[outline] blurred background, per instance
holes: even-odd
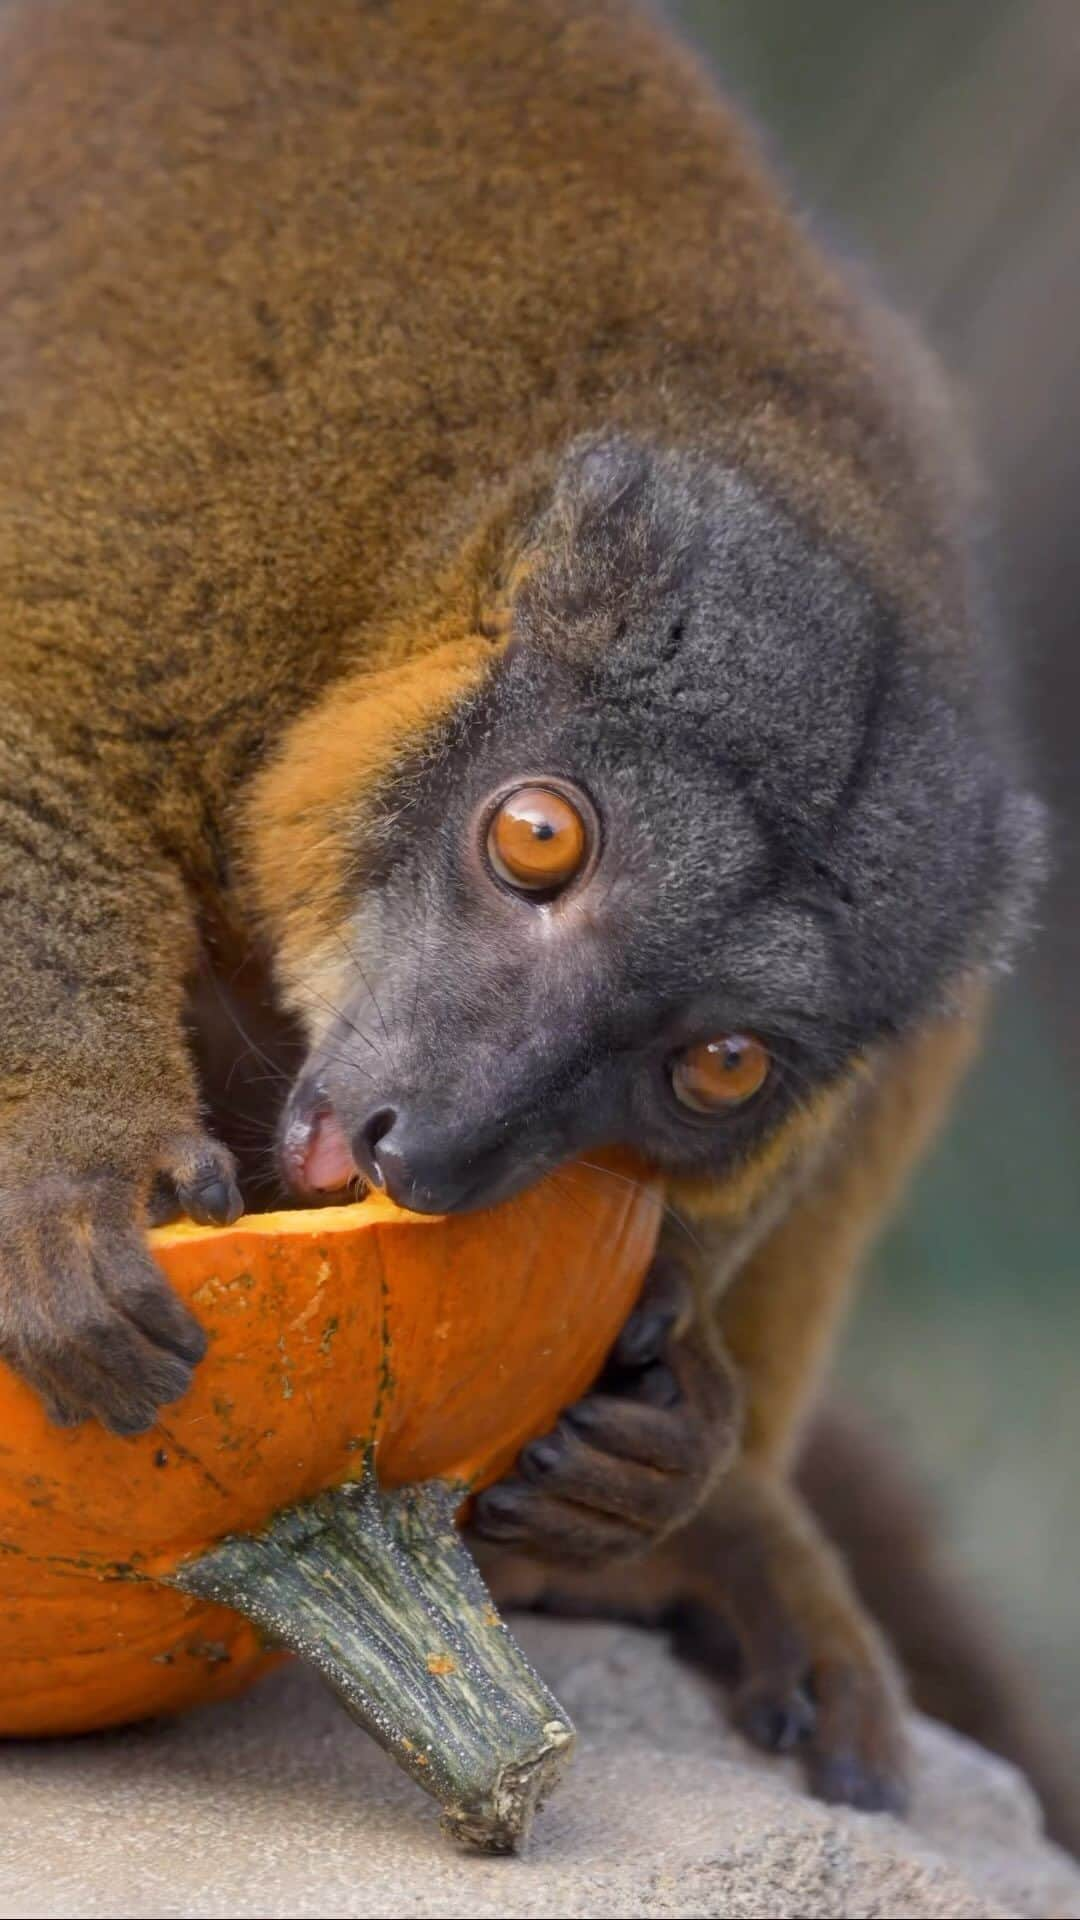
[[[877,1258],[840,1360],[846,1394],[900,1440],[935,1493],[959,1557],[1080,1736],[1080,815],[1080,0],[905,0],[903,7],[850,0],[674,0],[670,7],[765,131],[766,142],[815,226],[846,252],[873,265],[879,285],[920,322],[953,374],[987,478],[985,550],[1027,727],[1034,780],[1054,810],[1054,880],[1043,903],[1041,932],[1002,994],[991,1043],[945,1137]]]

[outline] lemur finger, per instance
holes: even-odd
[[[108,1429],[121,1434],[142,1431],[154,1423],[158,1407],[181,1398],[191,1383],[191,1367],[178,1357],[152,1345],[132,1323],[99,1296],[72,1317],[64,1350],[51,1369],[67,1402],[92,1410]]]
[[[93,1260],[96,1279],[103,1293],[149,1343],[184,1363],[189,1371],[205,1356],[208,1344],[205,1331],[176,1293],[135,1234],[100,1234],[94,1246]]]
[[[243,1212],[244,1204],[236,1178],[234,1159],[230,1152],[205,1134],[173,1136],[163,1152],[159,1178],[151,1195],[151,1206],[157,1206],[159,1225],[163,1217],[161,1213],[161,1173],[171,1183],[181,1211],[199,1225],[231,1225]]]
[[[147,1226],[154,1228],[170,1224],[182,1217],[184,1211],[174,1184],[167,1174],[160,1172],[155,1177],[147,1204]]]
[[[53,1339],[30,1354],[24,1349],[16,1364],[44,1399],[51,1418],[63,1425],[76,1425],[91,1415],[112,1431],[124,1435],[145,1430],[154,1423],[159,1406],[179,1398],[190,1383],[190,1369],[184,1362],[151,1346],[134,1327],[99,1297],[78,1306],[64,1325],[62,1340]]]
[[[811,1654],[805,1638],[784,1611],[778,1608],[768,1586],[758,1585],[753,1608],[744,1608],[738,1626],[716,1606],[705,1603],[683,1604],[678,1613],[675,1630],[679,1652],[685,1659],[733,1685],[732,1718],[744,1736],[766,1751],[787,1751],[805,1739],[815,1724],[814,1707],[806,1686]],[[723,1564],[717,1569],[720,1593],[724,1593]]]
[[[793,1671],[781,1671],[755,1675],[737,1688],[733,1697],[732,1716],[740,1731],[754,1744],[765,1751],[786,1752],[805,1740],[815,1726],[815,1709],[800,1676]]]
[[[518,1471],[522,1479],[541,1494],[623,1519],[649,1534],[676,1519],[686,1502],[683,1478],[631,1460],[595,1451],[563,1420],[551,1433],[527,1447],[519,1458]]]
[[[155,1344],[127,1314],[132,1300],[144,1305],[151,1291],[168,1297],[170,1289],[145,1248],[138,1230],[107,1225],[87,1234],[69,1233],[56,1245],[51,1234],[41,1250],[48,1253],[53,1307],[31,1337],[55,1400],[70,1412],[93,1412],[112,1432],[137,1432],[153,1424],[157,1407],[180,1398],[191,1383],[191,1360]],[[178,1299],[175,1303],[178,1316],[189,1317]]]
[[[147,1285],[123,1304],[128,1317],[155,1346],[170,1352],[192,1368],[205,1357],[209,1345],[205,1330],[165,1282],[159,1286]]]
[[[117,1434],[135,1433],[153,1425],[159,1407],[179,1399],[190,1386],[193,1365],[205,1350],[204,1336],[153,1261],[138,1222],[138,1195],[129,1182],[106,1177],[51,1176],[0,1198],[0,1351],[44,1397],[52,1418],[70,1425],[92,1415]]]
[[[672,1475],[694,1471],[699,1464],[700,1437],[693,1425],[672,1416],[670,1409],[660,1408],[597,1393],[575,1404],[562,1418],[596,1453],[630,1461]]]
[[[662,1358],[671,1339],[680,1337],[690,1324],[694,1303],[692,1288],[682,1263],[668,1257],[659,1256],[650,1270],[637,1306],[626,1322],[609,1358],[609,1365],[618,1368],[635,1369]]]
[[[67,1387],[35,1356],[9,1350],[0,1347],[0,1356],[15,1369],[39,1397],[49,1420],[56,1426],[75,1429],[92,1416],[92,1410],[78,1403]]]
[[[813,1703],[805,1685],[808,1652],[799,1636],[774,1636],[773,1631],[749,1645],[739,1639],[730,1621],[705,1601],[680,1599],[670,1618],[676,1652],[693,1667],[700,1667],[732,1687],[732,1719],[746,1738],[769,1753],[786,1753],[806,1738],[813,1727]]]
[[[482,1538],[502,1544],[526,1543],[530,1554],[560,1562],[590,1563],[623,1557],[643,1543],[641,1533],[621,1519],[544,1495],[522,1480],[513,1479],[500,1482],[477,1497],[470,1525]]]
[[[42,1400],[47,1416],[54,1425],[67,1428],[74,1428],[84,1423],[89,1416],[86,1410],[77,1408],[50,1384],[47,1375],[43,1373],[37,1380],[32,1380],[31,1384],[36,1386]]]
[[[806,1758],[812,1790],[822,1799],[869,1811],[904,1812],[908,1804],[907,1756],[900,1714],[887,1681],[879,1670],[844,1660],[817,1662],[809,1679],[816,1719]]]

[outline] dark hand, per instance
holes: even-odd
[[[156,1179],[152,1216],[155,1222],[182,1212],[200,1223],[228,1223],[243,1210],[229,1153],[202,1133],[183,1133],[157,1152],[141,1183],[105,1170],[88,1174],[44,1170],[12,1180],[0,1169],[0,1355],[39,1392],[52,1419],[69,1426],[94,1416],[112,1432],[128,1436],[152,1427],[160,1407],[182,1397],[207,1346],[203,1330],[172,1290],[144,1243],[145,1195]]]
[[[587,1566],[642,1554],[690,1517],[732,1457],[738,1440],[739,1399],[732,1375],[695,1326],[693,1290],[684,1268],[666,1253],[655,1261],[640,1299],[592,1392],[564,1414],[553,1431],[528,1446],[518,1458],[515,1474],[482,1493],[475,1504],[471,1527],[481,1538],[550,1561]]]

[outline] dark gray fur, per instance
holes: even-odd
[[[1024,919],[1029,888],[1040,867],[1041,812],[1015,784],[977,675],[966,692],[936,671],[932,654],[839,558],[737,475],[709,461],[618,437],[592,438],[572,448],[527,540],[510,644],[485,686],[386,788],[379,824],[357,840],[358,931],[367,977],[302,1077],[302,1100],[317,1086],[355,1133],[375,1114],[396,1114],[418,1207],[487,1204],[569,1155],[609,1141],[626,1142],[668,1170],[724,1170],[857,1053],[916,1024],[966,971],[1001,965]],[[547,774],[584,786],[602,822],[603,853],[579,905],[545,908],[509,894],[462,859],[475,810],[500,783]],[[726,1029],[751,1029],[771,1043],[778,1066],[768,1090],[745,1110],[719,1121],[686,1114],[671,1096],[667,1065],[676,1048]],[[550,937],[551,915],[574,912],[574,938]]]

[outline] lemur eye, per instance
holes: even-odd
[[[554,891],[566,885],[581,868],[588,848],[585,821],[570,800],[558,791],[540,786],[522,786],[504,797],[489,824],[487,844],[489,858],[497,873],[516,889],[532,892]]]
[[[682,1104],[698,1112],[718,1113],[743,1103],[760,1090],[768,1074],[770,1063],[768,1051],[754,1036],[736,1033],[722,1035],[710,1041],[688,1048],[675,1059],[671,1071],[673,1090]]]

